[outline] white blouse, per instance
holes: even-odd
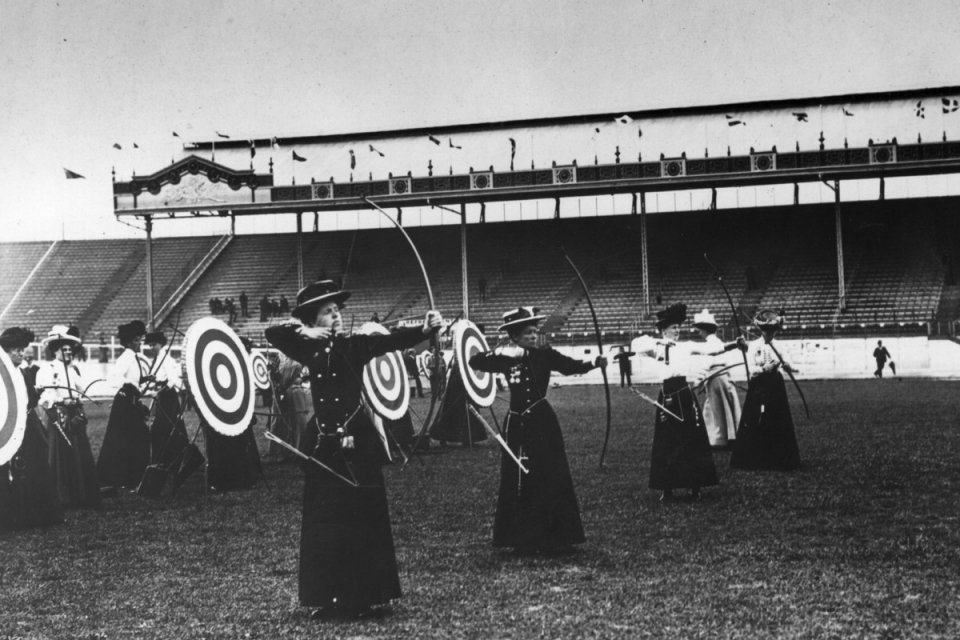
[[[774,352],[771,346],[762,339],[758,339],[749,343],[748,348],[748,360],[759,370],[767,369],[770,370],[778,368],[781,366],[780,360]]]
[[[166,382],[168,387],[175,388],[182,388],[181,367],[176,358],[169,354],[169,347],[162,347],[158,352],[149,369],[150,374],[154,376],[157,382]]]
[[[62,402],[72,397],[78,401],[83,397],[75,393],[71,393],[70,389],[79,392],[84,391],[84,382],[77,366],[71,362],[68,370],[62,361],[58,360],[41,363],[37,372],[36,385],[40,392],[39,405],[46,409],[50,409],[55,403]]]
[[[653,371],[657,377],[665,380],[672,377],[681,376],[686,377],[689,373],[691,356],[687,345],[662,338],[646,335],[642,335],[631,341],[630,350],[638,354],[641,358],[639,362],[642,370]]]
[[[113,376],[119,386],[129,383],[139,387],[142,375],[150,368],[145,364],[140,354],[126,347],[117,360],[114,367]]]

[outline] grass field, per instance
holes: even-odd
[[[264,484],[248,492],[204,496],[197,477],[175,500],[149,502],[130,495],[107,500],[101,512],[70,512],[66,524],[52,529],[0,534],[0,638],[422,638],[431,637],[534,638],[960,638],[960,439],[957,382],[881,380],[803,383],[814,417],[807,421],[794,405],[804,470],[789,474],[730,471],[727,452],[714,454],[722,482],[697,503],[659,504],[647,484],[653,411],[625,390],[613,389],[614,425],[605,471],[597,466],[603,434],[603,395],[600,387],[568,387],[550,391],[564,431],[588,540],[577,555],[558,558],[521,558],[490,547],[499,453],[488,443],[469,449],[456,447],[425,455],[421,464],[385,469],[404,595],[384,617],[345,623],[315,621],[296,602],[301,480],[296,466],[269,463]],[[105,408],[89,409],[95,452],[105,423]]]

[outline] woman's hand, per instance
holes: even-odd
[[[441,328],[443,324],[442,316],[437,310],[430,310],[426,314],[422,328],[423,335],[429,335],[435,332]]]

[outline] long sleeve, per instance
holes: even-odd
[[[594,363],[587,361],[582,361],[571,358],[560,353],[552,348],[546,349],[547,360],[550,370],[555,371],[564,375],[573,375],[586,373],[594,368]]]
[[[401,350],[414,346],[427,339],[419,326],[399,329],[389,334],[356,335],[351,338],[352,344],[358,349],[361,359],[366,361],[389,352]]]
[[[127,384],[131,384],[138,387],[141,381],[142,369],[137,353],[129,349],[125,349],[117,359],[113,372],[113,377],[116,383],[120,386]]]
[[[471,357],[468,363],[470,367],[479,371],[506,374],[512,366],[516,365],[521,360],[518,358],[496,354],[491,351],[482,353],[478,353]]]
[[[321,341],[308,338],[298,333],[298,324],[289,323],[268,327],[265,332],[265,336],[268,342],[287,356],[292,359],[303,364],[308,364],[317,355],[321,348]]]

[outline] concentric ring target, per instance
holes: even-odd
[[[184,353],[187,375],[196,405],[201,415],[214,430],[225,435],[234,436],[241,434],[248,426],[253,415],[255,398],[254,387],[254,378],[246,350],[238,337],[228,325],[217,319],[208,317],[197,320],[186,332]]]
[[[250,355],[250,365],[254,383],[258,389],[265,390],[270,388],[271,384],[270,374],[267,361],[262,352],[257,352]]]
[[[470,400],[480,407],[488,407],[493,404],[496,394],[496,386],[493,374],[475,370],[469,366],[469,360],[475,354],[488,352],[489,348],[484,336],[474,324],[468,320],[459,320],[452,329],[454,358],[465,388]]]
[[[399,420],[407,413],[410,397],[410,386],[402,355],[399,351],[393,351],[372,359],[365,365],[362,377],[365,397],[378,415],[388,420]],[[390,333],[383,326],[369,321],[360,327],[359,332],[368,335]]]
[[[28,401],[26,388],[22,374],[13,364],[6,352],[0,349],[0,465],[8,463],[13,457],[21,446],[26,426]]]

